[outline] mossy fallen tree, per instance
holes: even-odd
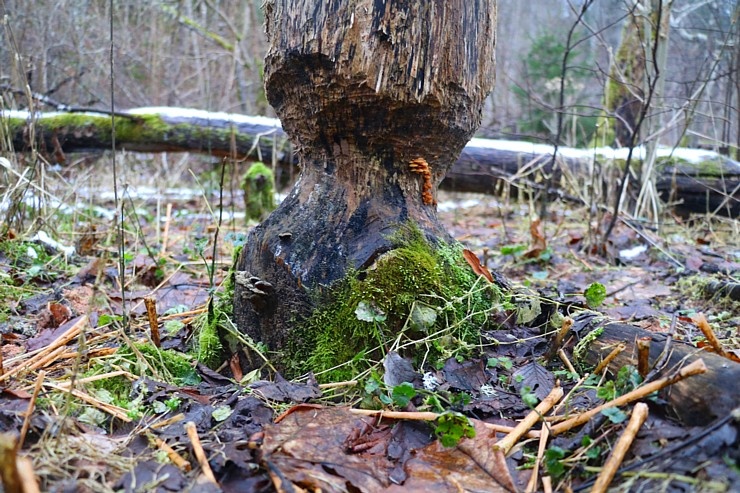
[[[298,159],[278,119],[177,108],[159,108],[153,107],[121,111],[116,114],[116,144],[118,148],[136,152],[199,152],[221,157],[245,158],[267,162],[276,161],[284,184],[298,174]],[[663,200],[674,202],[678,211],[700,213],[713,212],[734,217],[740,216],[740,163],[708,150],[660,148],[658,152],[658,176],[656,187]],[[529,143],[475,138],[467,143],[439,186],[444,189],[466,192],[495,193],[501,185],[513,182],[542,192],[538,176],[552,173],[552,146]],[[30,138],[35,137],[34,146],[53,162],[64,165],[66,153],[98,151],[111,148],[111,116],[105,112],[95,113],[39,112],[31,119],[29,112],[17,111],[0,111],[0,137],[7,131],[16,151],[24,152],[32,148]],[[559,147],[556,172],[560,175],[565,167],[572,176],[588,177],[595,161],[605,168],[610,163],[624,163],[627,149],[600,148],[588,150]],[[561,186],[548,192],[555,195],[565,187]]]

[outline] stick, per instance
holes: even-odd
[[[145,297],[144,301],[147,313],[151,334],[152,343],[158,348],[161,347],[160,337],[157,319],[156,300],[152,297]]]
[[[591,493],[601,493],[606,492],[608,487],[631,445],[634,440],[636,435],[648,416],[648,408],[647,404],[641,403],[637,403],[633,409],[632,415],[629,422],[604,465],[602,470],[592,488]]]
[[[368,416],[379,416],[383,418],[426,421],[433,421],[439,418],[441,414],[430,412],[411,412],[389,411],[379,410],[359,409],[351,408],[349,413]],[[509,433],[513,431],[514,427],[489,423],[480,421],[483,426],[495,432],[504,433]],[[526,434],[526,438],[536,438],[540,436],[540,431],[531,431]]]
[[[642,337],[637,339],[638,361],[637,370],[638,368],[638,373],[644,380],[648,373],[650,368],[649,361],[650,346],[653,338],[647,337]]]
[[[169,228],[171,220],[172,207],[173,207],[172,203],[167,203],[166,208],[166,212],[165,223],[162,238],[162,243],[160,255],[164,257],[166,252],[169,232]]]
[[[40,493],[38,482],[33,470],[32,461],[27,457],[19,457],[15,460],[19,478],[21,482],[23,493]]]
[[[621,353],[626,347],[624,343],[620,343],[608,354],[606,358],[599,363],[592,373],[597,375],[603,372],[611,361]]]
[[[45,365],[51,357],[49,353],[62,353],[58,350],[77,337],[82,329],[88,321],[87,316],[83,315],[80,319],[48,346],[37,353],[24,364],[22,363],[0,376],[0,382],[17,374],[26,369],[34,369]]]
[[[543,423],[540,433],[540,437],[536,461],[533,468],[532,474],[526,488],[525,493],[533,493],[537,491],[538,477],[539,470],[546,448],[549,435],[549,429],[547,425]]]
[[[717,338],[713,330],[703,314],[698,312],[692,319],[697,326],[701,331],[710,345],[717,354],[726,358],[728,357],[727,353],[720,342]]]
[[[559,348],[557,353],[561,360],[565,365],[569,372],[573,373],[578,378],[580,378],[580,376],[572,364],[567,355],[562,348],[560,350]]]
[[[208,479],[215,484],[219,484],[216,479],[208,462],[207,458],[203,449],[197,432],[195,422],[190,421],[185,424],[185,428],[190,439],[197,459],[204,475]]]
[[[17,451],[22,449],[23,444],[30,425],[30,419],[35,407],[36,400],[47,372],[40,371],[37,377],[34,389],[25,415],[20,434],[17,445]]]
[[[550,431],[554,436],[569,430],[574,427],[584,424],[601,411],[608,408],[621,406],[643,398],[651,394],[688,377],[707,372],[707,367],[702,359],[698,359],[693,362],[672,375],[653,381],[615,399],[583,413],[573,418],[553,426]]]
[[[157,446],[162,450],[166,452],[171,462],[181,470],[186,472],[190,471],[192,467],[190,463],[185,459],[176,451],[163,440],[150,433],[146,434],[150,440],[154,441]]]
[[[498,448],[507,454],[511,449],[528,430],[536,423],[563,397],[564,393],[563,389],[557,384],[536,408],[532,411],[505,437],[494,445],[494,448]]]
[[[83,401],[125,422],[131,422],[132,420],[128,415],[126,409],[100,401],[85,393],[75,389],[70,389],[46,382],[44,386],[55,389],[60,391],[69,393]]]

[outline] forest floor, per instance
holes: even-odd
[[[311,379],[295,382],[259,380],[258,374],[240,375],[237,382],[195,361],[197,332],[211,296],[218,293],[231,265],[234,250],[245,238],[242,197],[229,178],[220,197],[218,171],[190,173],[188,160],[153,163],[130,156],[125,176],[125,287],[120,286],[113,201],[103,192],[111,188],[105,164],[80,161],[48,179],[50,200],[33,214],[33,236],[17,225],[0,238],[0,325],[2,340],[0,425],[23,440],[19,455],[28,459],[42,491],[258,491],[292,491],[286,484],[310,485],[316,479],[335,486],[324,491],[402,491],[504,491],[513,485],[524,491],[536,462],[556,492],[590,488],[626,423],[626,412],[606,413],[576,433],[552,439],[538,460],[538,439],[522,439],[506,458],[486,455],[498,438],[481,423],[513,426],[547,395],[539,392],[557,378],[585,408],[637,386],[634,369],[614,369],[615,383],[570,371],[558,360],[540,365],[548,343],[541,329],[510,324],[475,360],[451,361],[428,372],[440,386],[423,397],[413,390],[407,398],[364,381],[360,389],[318,384]],[[672,332],[673,338],[700,347],[707,345],[700,326],[705,319],[731,357],[740,353],[740,302],[716,288],[737,286],[740,269],[739,222],[701,215],[684,220],[667,214],[659,229],[634,221],[619,221],[605,258],[589,253],[589,231],[600,229],[603,218],[589,222],[587,209],[558,202],[550,205],[548,217],[539,224],[531,221],[532,206],[525,201],[442,192],[439,197],[439,216],[450,232],[490,269],[576,311],[587,308],[586,289],[595,282],[605,286],[606,298],[593,310],[656,332]],[[615,479],[622,491],[733,491],[740,487],[740,416],[700,426],[678,423],[661,414],[659,402],[651,404],[650,413],[624,463],[638,466]],[[333,404],[359,404],[359,394],[382,394],[396,410],[427,409],[430,396],[474,419],[476,434],[447,449],[431,438],[444,432],[416,420],[378,421]],[[154,299],[163,351],[153,350],[145,299]],[[13,449],[13,434],[0,436],[0,450]],[[467,425],[454,421],[451,433],[471,434]],[[205,452],[213,477],[205,471],[198,452]],[[122,291],[130,319],[122,323]]]

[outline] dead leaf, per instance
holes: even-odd
[[[309,491],[338,492],[354,491],[363,492],[385,491],[390,492],[502,492],[515,491],[512,480],[501,453],[493,450],[494,436],[482,426],[476,426],[476,438],[463,440],[458,447],[445,448],[437,440],[420,442],[418,433],[406,443],[406,434],[383,432],[383,425],[377,426],[375,418],[355,415],[345,408],[330,407],[318,409],[303,406],[290,413],[277,425],[266,426],[262,450],[262,462],[269,465],[273,477],[277,477],[287,492],[291,484]],[[354,453],[347,448],[351,443],[361,450]],[[398,465],[403,467],[403,474],[393,474],[399,472]],[[401,463],[390,457],[402,457]],[[390,453],[399,446],[400,453]],[[392,444],[393,440],[405,442]],[[361,443],[368,445],[357,447]]]
[[[526,258],[537,258],[547,249],[547,243],[542,228],[541,221],[538,217],[530,222],[530,233],[532,241],[532,245],[528,251],[522,255]]]
[[[471,251],[467,249],[463,249],[463,255],[466,261],[471,267],[476,274],[482,276],[492,283],[494,282],[493,278],[490,272],[486,267],[481,264],[477,256]]]

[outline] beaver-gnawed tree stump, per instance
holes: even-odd
[[[428,239],[449,238],[443,226],[437,221],[435,196],[438,184],[480,124],[482,105],[494,82],[495,0],[352,0],[268,0],[265,5],[266,28],[270,46],[265,62],[265,92],[297,150],[302,173],[291,193],[263,223],[251,231],[238,261],[233,314],[239,330],[279,351],[290,337],[292,326],[314,308],[317,292],[353,270],[364,270],[391,247],[388,236],[408,222],[415,223]]]

